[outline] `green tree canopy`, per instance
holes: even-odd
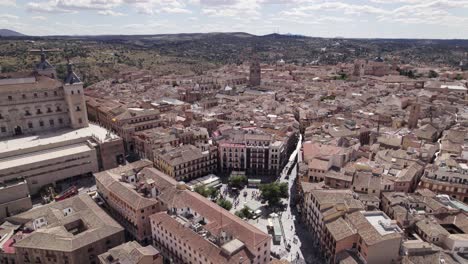
[[[221,198],[217,200],[217,204],[225,209],[229,211],[230,210],[232,209],[232,203],[230,201],[223,198]]]
[[[248,180],[246,176],[244,175],[234,175],[229,178],[228,186],[238,188],[243,188],[247,183]]]
[[[265,184],[260,186],[261,195],[262,199],[266,200],[270,206],[273,206],[279,204],[280,200],[283,198],[288,198],[289,194],[288,189],[288,183],[284,183],[272,182],[274,183]]]
[[[243,219],[244,218],[251,219],[253,217],[253,213],[252,213],[250,208],[248,206],[244,206],[242,209],[235,212],[235,215],[238,216],[238,217]]]
[[[211,198],[215,199],[218,195],[219,194],[219,190],[215,188],[211,187],[206,188],[205,186],[200,185],[195,187],[194,191],[207,198]]]

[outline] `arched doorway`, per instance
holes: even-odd
[[[15,129],[15,135],[22,135],[22,128],[19,126],[18,125]]]

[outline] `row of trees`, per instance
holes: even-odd
[[[230,201],[225,199],[226,198],[219,197],[219,189],[213,187],[197,186],[194,190],[201,195],[207,198],[209,198],[213,200],[216,200],[216,203],[220,206],[229,211],[232,207],[233,206],[231,202]]]
[[[269,206],[275,206],[279,205],[282,199],[289,198],[288,183],[272,182],[273,183],[263,184],[260,187],[261,199],[267,202]],[[214,200],[220,206],[227,210],[231,210],[233,205],[230,201],[221,196],[220,198],[220,193],[219,189],[213,187],[197,186],[194,190],[201,195],[207,198]],[[230,177],[228,183],[229,187],[234,188],[242,189],[247,183],[247,177],[244,175],[235,175]],[[251,213],[249,209],[245,207],[235,213],[243,216],[241,218],[251,218]]]

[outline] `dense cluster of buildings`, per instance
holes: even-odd
[[[342,64],[337,71],[341,80],[335,81],[323,76],[316,80],[318,88],[306,88],[304,92],[305,100],[298,104],[296,116],[305,139],[302,149],[302,160],[298,166],[297,189],[297,206],[304,224],[314,237],[326,263],[419,263],[423,259],[429,260],[438,257],[441,261],[424,263],[465,263],[468,246],[468,236],[466,223],[468,218],[467,193],[468,176],[467,171],[468,113],[466,108],[468,96],[467,82],[454,80],[449,77],[411,79],[392,70],[393,66],[378,58],[369,65],[357,60],[354,66]]]
[[[223,209],[197,193],[190,190],[185,183],[177,181],[172,177],[152,167],[151,162],[142,160],[125,166],[96,174],[97,187],[99,192],[117,221],[122,224],[133,239],[145,244],[151,243],[175,263],[269,263],[271,237]]]
[[[273,65],[261,65],[256,58],[251,64],[226,65],[198,76],[171,75],[156,78],[148,71],[125,71],[116,80],[106,80],[85,88],[69,62],[62,81],[43,53],[33,72],[0,74],[0,221],[0,263],[122,263],[161,264],[164,260],[173,263],[245,263],[258,264],[271,263],[271,236],[195,192],[189,183],[202,179],[211,180],[213,174],[223,177],[238,173],[261,182],[272,182],[281,175],[297,145],[299,137],[303,139],[293,191],[295,209],[300,215],[301,223],[311,234],[324,263],[419,263],[423,260],[439,259],[439,263],[462,263],[468,249],[468,86],[466,72],[450,74],[453,69],[418,68],[410,65],[398,65],[397,60],[381,57],[330,66],[290,65],[281,60]],[[96,192],[33,207],[33,200],[42,196],[44,191],[66,182],[85,177],[95,180]],[[402,74],[409,71],[418,75],[418,79]],[[429,71],[438,71],[438,77],[428,75]]]

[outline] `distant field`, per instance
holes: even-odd
[[[156,76],[171,74],[201,74],[205,71],[227,63],[241,63],[249,60],[255,54],[262,62],[273,63],[281,58],[289,63],[326,65],[353,61],[357,58],[372,59],[381,54],[385,60],[397,59],[400,63],[427,64],[440,67],[445,66],[457,66],[461,60],[467,60],[468,40],[409,40],[387,39],[331,39],[281,35],[275,34],[263,36],[256,36],[244,33],[210,33],[206,34],[188,34],[133,36],[65,36],[43,37],[0,38],[0,64],[2,72],[30,70],[34,62],[40,59],[38,55],[29,53],[29,49],[57,49],[61,51],[48,54],[49,61],[57,67],[60,74],[64,72],[67,57],[71,59],[76,66],[76,70],[87,86],[105,78],[116,78],[118,73],[130,69],[148,69]]]

